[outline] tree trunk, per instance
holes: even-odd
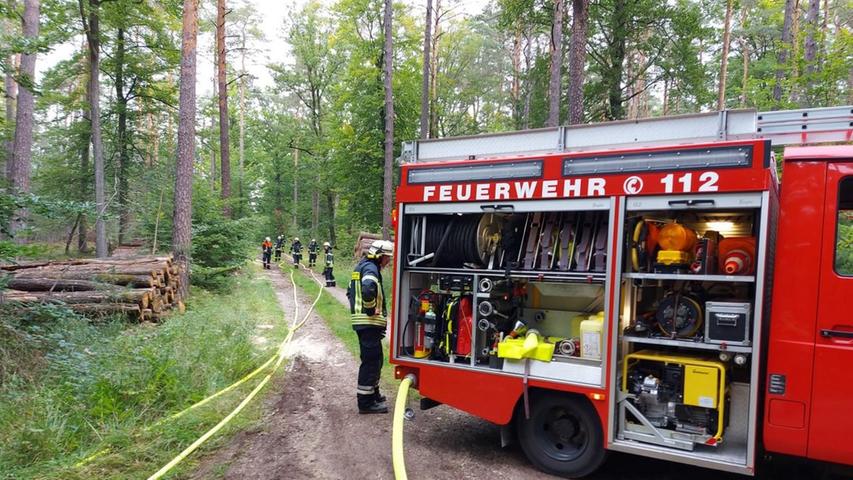
[[[524,104],[522,116],[522,129],[530,129],[530,112],[532,92],[531,63],[532,54],[531,53],[532,35],[530,31],[524,33],[525,41],[525,47],[524,51],[525,63],[525,75],[523,84],[524,96]]]
[[[127,146],[127,98],[124,91],[124,63],[125,49],[124,28],[118,28],[116,37],[115,56],[115,78],[117,121],[117,142],[119,162],[118,169],[118,197],[119,218],[118,245],[123,244],[126,238],[129,223],[128,188],[128,172],[129,162]]]
[[[14,155],[14,123],[16,114],[15,110],[18,86],[15,77],[19,66],[20,56],[11,52],[6,59],[8,63],[4,81],[5,111],[6,128],[9,129],[4,136],[4,167],[3,172],[4,178],[11,183],[11,177],[10,173]],[[10,34],[14,31],[15,26],[11,17],[3,20],[5,26]],[[7,7],[9,12],[15,12],[17,8],[16,0],[7,0]]]
[[[569,124],[578,124],[583,122],[583,86],[585,77],[584,70],[585,69],[587,32],[588,28],[589,0],[573,0],[573,19],[571,36],[569,74],[568,98],[569,108]]]
[[[335,194],[331,191],[327,191],[326,196],[327,206],[329,218],[329,241],[332,246],[336,246],[335,211],[336,213],[335,202]]]
[[[563,35],[562,31],[564,11],[564,0],[554,0],[554,15],[552,29],[550,51],[550,71],[549,94],[549,113],[546,126],[553,127],[559,125],[560,119],[561,81],[563,51],[562,47],[563,41]]]
[[[728,56],[730,45],[731,23],[733,0],[727,0],[726,5],[726,10],[724,24],[724,31],[721,58],[721,66],[719,76],[717,110],[720,111],[725,109],[725,94],[727,79]]]
[[[312,237],[316,237],[319,225],[320,196],[317,186],[319,186],[319,177],[316,185],[312,192],[312,227],[311,234],[312,232]]]
[[[440,35],[441,5],[441,0],[435,0],[435,6],[433,10],[434,15],[433,22],[431,52],[430,89],[429,93],[430,97],[429,118],[429,137],[434,138],[438,136],[438,126],[439,120],[436,105],[438,93],[438,87],[437,83],[438,79],[439,63],[439,54],[438,43]]]
[[[7,58],[9,69],[5,76],[4,86],[5,88],[5,118],[7,128],[13,129],[16,115],[17,83],[14,76],[19,55],[12,54]],[[14,155],[14,131],[9,131],[4,140],[4,175],[7,180],[11,180],[10,173]]]
[[[14,154],[14,131],[13,131],[16,113],[15,110],[17,94],[17,84],[15,77],[19,55],[15,54],[11,54],[6,58],[8,71],[5,74],[4,84],[5,110],[6,129],[10,129],[4,136],[4,175],[7,180],[11,180],[10,171]],[[15,0],[8,0],[7,4],[10,12],[17,10]],[[7,18],[4,22],[8,32],[12,32],[14,28],[11,20]]]
[[[100,66],[100,43],[99,12],[100,0],[89,0],[88,22],[86,17],[83,0],[79,0],[79,7],[88,45],[89,59],[89,80],[88,97],[91,128],[91,139],[94,163],[96,217],[96,257],[101,258],[108,256],[105,217],[106,212],[105,193],[105,172],[101,133],[99,100],[100,96],[99,70]]]
[[[193,164],[195,152],[196,74],[196,56],[198,21],[197,0],[184,0],[182,35],[182,46],[180,72],[178,141],[174,198],[173,233],[173,254],[180,271],[179,298],[187,296],[189,285],[189,265],[191,241],[191,213]]]
[[[749,59],[750,61],[749,43],[745,32],[741,38],[741,51],[743,63],[742,71],[742,92],[740,102],[741,108],[746,108],[747,101],[749,72]],[[747,21],[747,8],[743,5],[741,8],[741,29],[745,30]]]
[[[223,212],[226,217],[231,217],[231,209],[230,198],[231,194],[230,161],[228,102],[228,94],[226,78],[226,46],[225,42],[226,30],[225,21],[226,9],[225,0],[217,0],[216,48],[217,52],[219,122],[220,138],[220,155],[221,197],[223,201]]]
[[[783,27],[781,37],[781,44],[778,50],[777,57],[777,67],[775,75],[775,82],[773,91],[774,109],[780,108],[782,100],[783,89],[782,84],[782,80],[785,76],[785,67],[788,61],[788,55],[792,45],[792,31],[793,19],[796,13],[795,10],[796,0],[785,0],[785,5]]]
[[[35,81],[35,71],[36,53],[33,47],[39,33],[39,0],[25,0],[22,21],[22,36],[29,40],[28,52],[21,55],[19,76],[26,81],[21,85],[18,93],[14,141],[14,151],[10,173],[10,181],[13,191],[20,193],[29,193],[30,185],[34,116],[34,98],[33,85]],[[27,211],[21,208],[12,218],[9,231],[12,236],[26,226]],[[18,237],[19,244],[23,241],[23,237]]]
[[[294,231],[294,235],[298,233],[299,229],[298,222],[298,180],[299,158],[299,149],[294,148],[293,153],[294,166],[293,171],[293,198],[292,215],[293,219],[292,223]]]
[[[384,32],[384,79],[385,111],[384,122],[385,126],[384,153],[384,179],[382,221],[382,233],[384,239],[390,239],[391,231],[390,219],[393,206],[392,202],[393,180],[394,126],[395,117],[394,112],[392,83],[393,67],[393,31],[392,27],[393,5],[392,0],[384,0],[384,16],[383,20]]]
[[[420,138],[424,139],[429,138],[429,129],[430,77],[431,57],[430,48],[432,40],[432,0],[427,0],[424,40],[423,47],[423,60],[420,123]]]
[[[90,183],[89,166],[90,145],[91,137],[91,116],[88,104],[84,104],[82,115],[85,130],[82,133],[80,157],[79,188],[80,190],[79,201],[84,202],[89,200],[89,187]],[[88,252],[88,241],[87,218],[85,214],[81,214],[78,229],[78,237],[77,248],[80,253]],[[86,99],[91,98],[91,84],[88,77],[84,80],[85,85]],[[86,42],[85,47],[88,53],[88,42]]]
[[[245,65],[246,53],[246,34],[244,25],[244,31],[242,32],[241,59],[241,73],[238,85],[239,89],[239,139],[238,190],[238,214],[241,218],[244,214],[244,193],[243,189],[244,177],[244,151],[245,129],[245,79],[247,74]]]
[[[511,93],[512,103],[512,110],[514,123],[517,130],[521,125],[521,99],[520,92],[521,54],[522,50],[521,43],[522,41],[520,28],[516,28],[515,35],[513,39],[512,62],[512,68],[513,72]]]
[[[794,9],[794,16],[792,20],[791,37],[792,45],[790,59],[791,69],[786,73],[786,77],[790,79],[792,85],[788,101],[791,103],[799,103],[801,96],[801,89],[799,84],[800,70],[800,37],[799,33],[801,12],[800,5],[800,0],[795,0]]]
[[[608,86],[608,105],[607,120],[613,120],[623,119],[624,114],[624,107],[622,103],[622,92],[621,83],[626,49],[628,16],[626,6],[626,0],[616,0],[610,22],[610,30],[611,40],[607,53],[609,61],[608,71],[606,75]]]
[[[805,90],[801,98],[801,107],[805,108],[813,106],[814,100],[813,90],[816,83],[815,76],[820,70],[817,59],[817,42],[819,15],[820,0],[809,0],[809,5],[806,17],[806,35],[804,49],[804,58],[806,78]]]

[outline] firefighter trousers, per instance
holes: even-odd
[[[331,287],[336,286],[335,278],[334,277],[333,272],[333,268],[331,267],[325,267],[323,274],[325,278],[327,287]]]
[[[381,340],[384,336],[384,329],[379,327],[360,326],[356,331],[359,341],[361,363],[358,374],[357,399],[359,409],[365,409],[376,403],[379,398],[379,384],[381,369],[384,360],[382,350]]]

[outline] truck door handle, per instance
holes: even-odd
[[[688,200],[671,200],[668,202],[670,206],[676,206],[680,205],[690,207],[703,205],[714,206],[716,202],[712,199],[692,199]]]
[[[836,337],[849,339],[853,339],[853,331],[843,331],[837,330],[821,329],[820,333],[822,337],[827,338]]]

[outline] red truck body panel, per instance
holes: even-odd
[[[784,185],[776,253],[776,276],[774,281],[767,368],[768,383],[771,375],[784,375],[786,380],[784,394],[767,393],[765,400],[764,446],[771,451],[838,463],[853,464],[853,453],[848,436],[853,429],[853,417],[848,413],[853,401],[853,339],[825,336],[826,331],[853,332],[853,319],[849,303],[853,297],[853,278],[835,272],[836,228],[841,180],[853,177],[853,146],[790,148],[786,150],[783,174]]]

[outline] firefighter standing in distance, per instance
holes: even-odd
[[[272,249],[273,245],[270,239],[270,237],[266,237],[262,245],[262,261],[264,269],[270,269],[270,261],[272,253]]]
[[[284,239],[283,235],[279,235],[275,243],[274,248],[275,255],[273,260],[277,263],[280,262],[283,245]]]
[[[336,287],[336,282],[333,275],[334,257],[331,246],[329,242],[324,242],[323,246],[325,254],[325,267],[323,272],[326,282],[326,287]]]
[[[309,243],[308,247],[309,259],[309,267],[314,267],[316,263],[318,251],[319,251],[319,246],[316,239],[312,239]]]
[[[352,328],[356,331],[359,341],[361,363],[358,374],[357,397],[358,410],[360,414],[388,413],[388,408],[384,398],[379,392],[379,383],[383,357],[381,339],[385,336],[386,326],[386,307],[380,270],[389,263],[393,254],[393,243],[383,240],[378,240],[373,242],[362,259],[354,269],[347,294],[350,301]]]
[[[294,267],[298,267],[301,260],[301,255],[302,245],[298,237],[295,237],[291,245],[291,254],[293,259]]]

